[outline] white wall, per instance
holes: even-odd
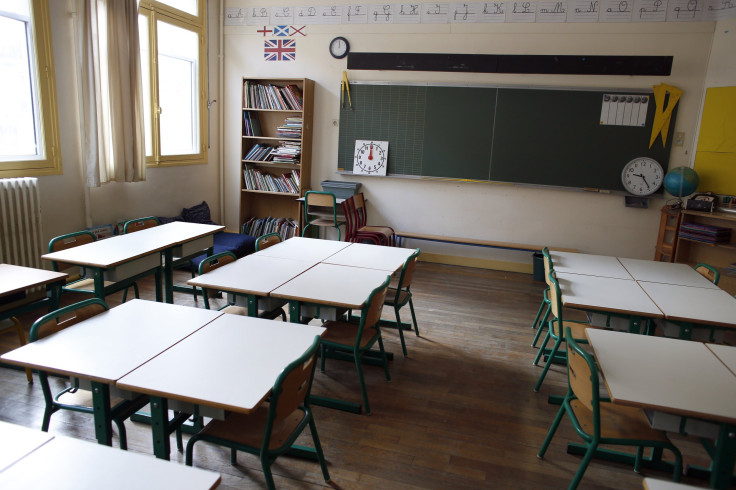
[[[312,189],[325,179],[359,181],[370,202],[370,222],[387,224],[401,230],[493,240],[577,248],[585,252],[643,258],[652,258],[663,199],[652,199],[648,210],[625,208],[622,195],[593,195],[585,192],[521,186],[444,182],[391,178],[341,176],[336,174],[339,129],[332,124],[339,118],[339,90],[342,71],[346,69],[346,60],[335,60],[328,54],[328,42],[336,35],[346,36],[353,52],[397,52],[515,54],[674,55],[671,77],[523,75],[380,71],[349,71],[350,80],[467,83],[544,86],[648,89],[663,82],[683,89],[675,130],[685,132],[685,146],[673,150],[669,166],[690,165],[715,23],[690,23],[562,24],[495,24],[306,26],[306,37],[297,36],[297,54],[294,62],[267,62],[263,60],[263,38],[255,26],[225,26],[225,114],[224,137],[227,184],[225,190],[226,224],[233,228],[238,220],[241,77],[307,77],[316,81]],[[422,242],[414,242],[425,251],[516,262],[529,262],[528,254]],[[261,1],[226,0],[226,7],[264,6]],[[719,64],[729,59],[723,52]]]

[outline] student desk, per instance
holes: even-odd
[[[578,274],[562,273],[558,272],[557,277],[560,287],[563,306],[629,318],[628,331],[632,333],[644,333],[642,322],[646,320],[663,318],[662,312],[643,290],[636,281],[623,279]]]
[[[616,257],[568,252],[550,251],[550,256],[554,270],[559,273],[570,273],[622,279],[632,279],[631,275]]]
[[[711,289],[720,289],[716,285],[686,264],[662,262],[647,260],[624,258],[618,259],[635,280],[639,281],[654,282]]]
[[[736,459],[736,377],[704,343],[652,336],[628,335],[623,333],[594,329],[586,329],[587,336],[613,402],[681,416],[698,418],[718,423],[720,427],[715,444],[713,456],[713,469],[710,482],[712,488],[729,488]]]
[[[347,242],[300,237],[294,237],[255,253],[258,255],[302,260],[307,261],[321,262],[341,250],[351,245],[351,243]]]
[[[640,286],[652,299],[663,313],[668,323],[662,325],[667,336],[676,336],[683,339],[693,339],[694,333],[697,340],[701,340],[698,336],[706,329],[721,330],[731,328],[736,328],[736,300],[727,293],[719,288],[714,289],[639,281]]]
[[[0,264],[0,321],[18,315],[47,304],[49,305],[49,312],[54,310],[58,307],[62,286],[69,274],[8,264]],[[29,289],[44,286],[47,291],[46,297],[35,300],[27,295]]]
[[[723,345],[715,344],[705,344],[713,353],[730,371],[736,375],[736,349],[732,346]]]
[[[35,450],[55,437],[39,430],[33,430],[22,426],[0,421],[0,473]]]
[[[401,269],[406,261],[417,249],[413,249],[358,243],[353,243],[322,261],[323,263],[381,270],[387,271],[390,275]]]
[[[277,377],[288,364],[303,354],[312,344],[316,335],[321,335],[326,329],[316,326],[299,325],[237,315],[224,314],[172,347],[121,378],[116,385],[122,389],[148,394],[151,400],[154,452],[158,458],[168,459],[170,453],[168,418],[169,400],[177,400],[191,405],[182,407],[182,411],[192,413],[192,404],[230,411],[249,413],[259,406],[269,394]],[[214,412],[211,416],[224,417],[224,412]]]
[[[225,226],[180,222],[173,222],[132,233],[121,235],[56,252],[42,255],[43,259],[75,264],[92,269],[95,286],[96,296],[101,298],[105,280],[116,282],[124,280],[132,281],[150,274],[156,274],[156,297],[159,302],[162,297],[160,288],[161,256],[163,256],[163,267],[165,298],[166,303],[173,303],[173,267],[174,257],[183,258],[194,256],[213,247],[213,234],[223,229]]]
[[[7,490],[53,488],[61,490],[68,489],[113,489],[126,490],[138,488],[172,488],[188,490],[212,489],[218,486],[221,478],[217,473],[181,465],[162,462],[140,454],[99,446],[88,442],[65,437],[55,437],[43,432],[3,423],[0,427],[0,438],[4,445],[24,444],[25,439],[39,443],[41,433],[45,439],[13,464],[0,471],[0,488]]]
[[[258,302],[262,301],[275,289],[315,265],[316,261],[299,260],[269,256],[263,254],[259,252],[241,258],[236,261],[213,270],[188,281],[189,285],[225,291],[234,295],[246,296],[248,316],[257,316],[258,310]]]
[[[95,413],[95,433],[99,444],[111,445],[112,434],[109,410],[111,388],[120,378],[221,315],[221,312],[140,300],[132,300],[47,337],[2,355],[0,359],[9,363],[57,374],[66,375],[91,383]]]

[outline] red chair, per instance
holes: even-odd
[[[367,210],[363,193],[357,193],[346,199],[342,204],[346,222],[346,241],[359,243],[366,242],[381,245],[394,246],[394,232],[393,228],[386,226],[367,226]]]

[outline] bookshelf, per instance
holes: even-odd
[[[241,119],[242,137],[240,170],[241,190],[239,221],[240,227],[246,224],[254,235],[278,230],[285,238],[292,233],[299,234],[303,226],[298,199],[310,190],[314,81],[309,79],[271,78],[242,78],[242,115]],[[289,223],[298,228],[289,232]]]
[[[682,216],[677,241],[676,252],[676,262],[686,263],[692,266],[702,262],[716,267],[720,273],[719,287],[731,294],[736,294],[736,277],[727,273],[727,269],[730,264],[736,263],[736,213],[722,212],[716,212],[710,213],[691,210],[682,210]],[[701,227],[716,227],[731,230],[728,239],[715,243],[708,242],[709,238],[704,239],[697,236],[697,229]],[[687,233],[688,229],[696,228],[696,233]]]

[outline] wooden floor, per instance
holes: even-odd
[[[330,486],[345,489],[370,488],[392,489],[409,488],[512,488],[517,489],[566,488],[581,460],[565,452],[567,441],[579,441],[568,421],[564,420],[543,461],[535,457],[558,407],[546,403],[548,394],[565,394],[566,370],[554,365],[539,393],[531,390],[542,368],[531,365],[536,350],[529,346],[534,333],[530,325],[540,303],[543,284],[532,280],[532,275],[419,263],[413,293],[421,336],[406,335],[409,357],[403,358],[396,331],[384,330],[387,349],[397,355],[390,366],[392,382],[386,382],[381,367],[365,368],[372,415],[357,415],[319,407],[313,410],[332,479]],[[39,384],[27,385],[23,371],[0,368],[0,420],[40,429],[44,404]],[[222,488],[261,488],[265,484],[257,458],[241,453],[237,466],[230,466],[227,451],[198,442],[194,465],[222,473]],[[626,465],[594,461],[586,472],[580,488],[603,489],[642,488],[642,476],[669,478],[669,474],[653,471],[637,474]],[[360,401],[354,364],[328,360],[326,373],[316,372],[313,392]],[[283,457],[272,466],[278,488],[313,488],[325,486],[317,463]],[[53,415],[49,432],[94,441],[92,417],[63,411]],[[129,450],[152,455],[150,427],[128,421]],[[673,439],[682,450],[687,464],[707,465],[705,453],[694,440],[678,436]],[[14,331],[0,335],[0,351],[4,352],[18,346]],[[202,307],[201,299],[195,304],[190,294],[175,293],[175,303]],[[152,283],[143,283],[142,297],[153,300]],[[177,453],[172,439],[172,464],[183,464],[183,454]],[[706,481],[684,477],[683,482],[706,487]],[[121,293],[106,298],[111,306],[119,304]],[[34,318],[25,318],[26,329]],[[74,299],[65,295],[65,304]],[[118,445],[117,434],[112,443]]]

